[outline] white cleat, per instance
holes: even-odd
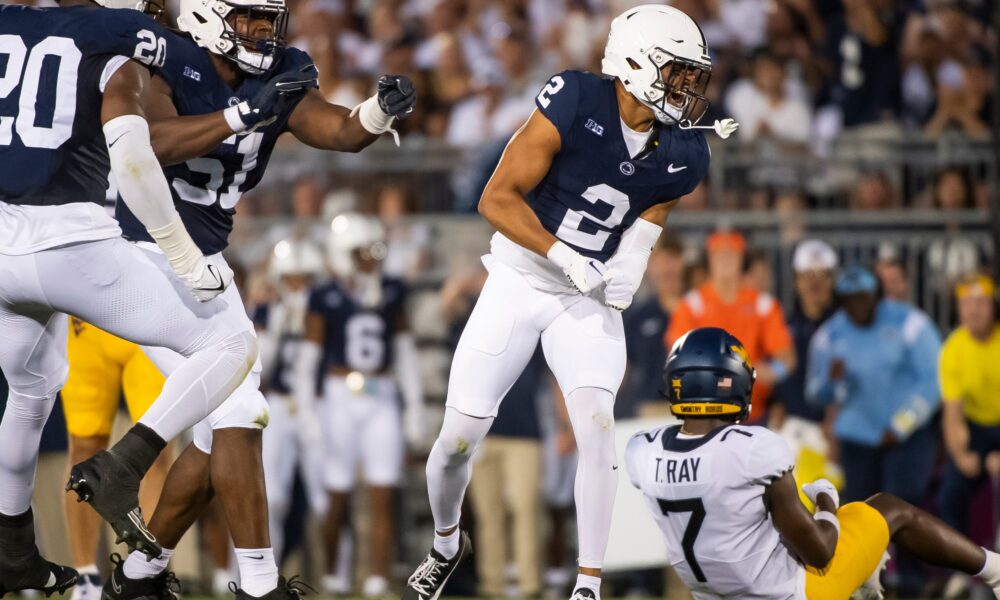
[[[71,593],[70,600],[100,600],[102,593],[102,589],[103,585],[100,580],[98,575],[92,574],[81,574]]]
[[[880,580],[881,574],[885,569],[890,556],[888,552],[884,552],[879,564],[861,587],[851,595],[851,600],[882,600],[884,597],[884,590],[881,585]]]
[[[388,596],[389,590],[389,582],[385,577],[374,575],[370,575],[363,583],[361,591],[362,596],[366,598],[378,598]]]

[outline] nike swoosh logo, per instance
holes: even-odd
[[[209,272],[213,274],[219,283],[217,287],[211,288],[200,288],[198,289],[209,291],[220,291],[224,290],[224,283],[220,275],[214,265],[208,265]]]
[[[253,556],[249,556],[248,558],[256,560],[263,560],[264,558],[263,554],[259,554],[261,555]]]
[[[111,147],[126,135],[127,135],[127,131],[126,133],[123,133],[116,138],[115,139],[115,140],[109,143],[108,144],[109,149]]]
[[[684,166],[675,168],[673,164],[672,163],[668,165],[667,169],[668,173],[676,173],[686,169],[687,167],[688,166]]]
[[[121,584],[120,586],[116,580],[115,575],[113,572],[111,579],[112,586],[116,594],[120,594],[122,593],[122,589]]]
[[[618,465],[614,465],[611,469],[617,471],[618,469]]]

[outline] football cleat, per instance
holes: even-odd
[[[115,567],[103,588],[101,596],[102,600],[176,600],[180,599],[181,587],[178,580],[173,572],[168,570],[164,571],[152,578],[132,579],[124,575],[124,559],[117,553],[111,555],[111,562]]]
[[[592,589],[585,587],[575,589],[570,599],[571,600],[597,600],[597,595]]]
[[[88,502],[101,517],[111,525],[117,536],[116,543],[125,543],[130,551],[137,550],[147,555],[150,560],[161,555],[161,548],[147,528],[138,505],[138,492],[141,479],[111,452],[101,451],[85,461],[73,466],[66,489],[77,492],[78,500]]]
[[[298,600],[305,596],[305,589],[316,591],[299,580],[294,576],[286,580],[284,576],[279,576],[277,587],[263,596],[257,597],[248,594],[231,582],[229,586],[230,590],[235,596],[235,600]]]
[[[402,600],[437,600],[440,596],[446,583],[459,564],[472,553],[471,541],[466,531],[460,531],[459,550],[452,559],[446,559],[442,555],[432,548],[408,580],[406,587],[402,596]]]
[[[61,594],[75,585],[78,579],[78,573],[74,569],[52,563],[43,559],[36,549],[26,561],[8,562],[5,558],[0,558],[0,599],[9,592],[16,592],[30,590],[36,590],[42,593],[47,597],[55,593]]]

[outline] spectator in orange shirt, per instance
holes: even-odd
[[[793,371],[796,364],[795,350],[779,303],[770,295],[743,284],[743,263],[746,245],[743,236],[734,232],[715,232],[707,240],[709,275],[707,282],[686,295],[675,311],[665,336],[665,342],[668,348],[680,337],[689,330],[702,327],[719,327],[728,331],[740,340],[748,351],[757,371],[757,383],[754,388],[750,421],[759,421],[766,413],[766,402],[774,385]]]

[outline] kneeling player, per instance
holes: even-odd
[[[799,499],[792,471],[795,462],[784,439],[764,427],[737,425],[748,414],[755,373],[740,342],[722,329],[704,328],[690,331],[673,346],[665,367],[663,383],[674,412],[684,423],[634,435],[625,449],[625,463],[631,482],[643,492],[665,539],[669,560],[696,598],[736,597],[846,600],[859,590],[864,598],[882,598],[878,580],[889,540],[928,563],[980,576],[1000,599],[1000,555],[979,547],[931,515],[883,492],[865,501],[839,507],[836,489],[824,479],[802,487],[818,509],[811,515]]]

